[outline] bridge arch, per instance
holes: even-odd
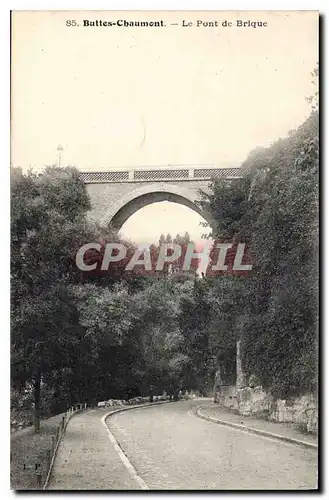
[[[184,205],[196,212],[209,222],[209,218],[196,203],[200,196],[197,190],[185,189],[169,183],[161,183],[153,184],[137,188],[119,198],[109,209],[103,216],[103,222],[111,225],[117,229],[121,229],[123,225],[135,212],[144,207],[151,204],[163,201],[167,201]]]

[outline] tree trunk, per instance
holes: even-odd
[[[40,431],[40,408],[41,376],[41,371],[38,367],[35,378],[34,391],[34,427],[35,433],[39,433]]]

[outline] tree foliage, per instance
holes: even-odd
[[[35,392],[36,431],[39,427],[40,390],[42,374],[51,372],[69,362],[71,345],[79,331],[76,322],[75,312],[68,303],[66,285],[72,278],[71,251],[78,243],[85,228],[85,212],[90,207],[88,198],[77,171],[73,168],[61,169],[49,166],[40,176],[30,172],[25,176],[20,169],[12,169],[11,238],[11,294],[12,316],[11,344],[12,350],[12,380],[14,385],[21,386],[29,382],[33,384]]]
[[[315,389],[317,376],[317,280],[318,191],[318,113],[314,109],[309,118],[287,138],[278,140],[270,147],[253,151],[242,166],[248,172],[244,179],[230,182],[214,181],[212,194],[202,202],[218,223],[214,230],[214,235],[219,238],[235,238],[248,244],[253,261],[253,271],[245,284],[244,305],[238,326],[231,329],[242,339],[243,364],[246,372],[257,376],[262,385],[282,397],[291,394],[301,394]],[[235,303],[235,291],[230,302]]]

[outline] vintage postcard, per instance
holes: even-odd
[[[12,490],[98,490],[297,491],[318,489],[318,278],[319,118],[318,89],[319,63],[319,12],[313,11],[13,11],[11,17],[11,448],[10,460]]]

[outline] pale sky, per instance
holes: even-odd
[[[133,166],[177,164],[240,164],[253,148],[267,145],[297,126],[306,118],[309,108],[304,98],[312,93],[310,74],[318,59],[318,14],[314,12],[152,12],[30,12],[14,12],[13,19],[12,68],[12,164],[25,169],[32,165],[36,170],[55,162],[57,144],[63,145],[63,163],[77,166],[81,170],[107,170]],[[185,232],[184,227],[199,222],[200,216],[189,215],[186,208],[166,203],[144,208],[125,224],[124,233],[132,224],[136,228],[152,216],[156,222],[148,226],[151,234],[156,226],[160,232]],[[83,19],[119,20],[162,20],[168,25],[164,28],[82,27]],[[181,27],[182,20],[218,21],[219,27]],[[267,22],[267,27],[245,28],[235,26],[237,19]],[[75,19],[81,27],[66,27],[66,19]],[[221,22],[229,19],[234,26],[223,28]],[[178,220],[183,227],[177,231]]]
[[[194,242],[199,242],[203,233],[209,233],[210,230],[199,225],[199,222],[206,222],[201,216],[187,207],[176,203],[166,202],[162,202],[149,205],[141,209],[129,218],[126,223],[122,226],[121,234],[126,237],[137,243],[157,243],[162,232],[166,236],[169,232],[173,238],[178,234],[184,235],[186,231],[190,234],[191,238]],[[157,223],[150,224],[153,218]]]

